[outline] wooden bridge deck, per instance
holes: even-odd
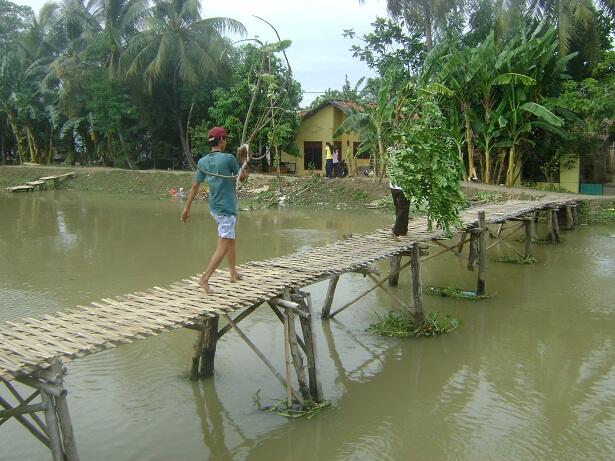
[[[206,295],[198,285],[196,276],[183,280],[165,288],[160,287],[100,301],[36,318],[26,318],[0,325],[0,377],[8,381],[49,367],[54,357],[70,360],[179,328],[193,325],[204,318],[216,316],[259,304],[281,294],[285,289],[300,288],[336,275],[362,268],[371,263],[410,250],[415,242],[425,242],[446,237],[442,230],[428,231],[426,219],[421,217],[410,221],[408,235],[397,241],[391,238],[389,228],[355,236],[323,246],[267,260],[249,262],[239,267],[245,279],[231,284],[228,280],[228,274],[216,273],[210,282],[215,294]],[[470,208],[461,213],[463,228],[468,229],[477,223],[477,211],[485,210],[487,223],[498,223],[545,208],[573,203],[580,198],[570,195],[554,196],[550,195],[537,200],[513,200]]]

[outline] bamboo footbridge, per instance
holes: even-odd
[[[244,278],[231,284],[227,273],[218,271],[209,282],[215,294],[204,294],[196,275],[166,287],[158,287],[100,301],[36,318],[25,318],[0,325],[0,378],[14,403],[0,396],[0,425],[13,417],[50,449],[54,460],[78,460],[76,443],[66,401],[66,390],[63,385],[64,362],[183,327],[198,330],[192,362],[192,378],[213,373],[216,344],[220,337],[233,329],[250,346],[286,389],[288,405],[323,401],[312,323],[314,319],[310,295],[301,289],[314,283],[330,279],[321,315],[323,319],[333,317],[376,288],[384,289],[395,301],[422,317],[423,305],[419,262],[450,251],[460,256],[465,243],[469,242],[468,269],[478,266],[477,294],[484,294],[486,253],[491,246],[502,243],[518,253],[513,246],[504,241],[503,228],[506,221],[513,221],[507,236],[520,229],[525,229],[525,258],[531,254],[531,244],[538,213],[546,213],[547,237],[555,244],[559,239],[559,222],[563,221],[569,230],[575,226],[578,195],[550,194],[536,200],[512,200],[469,208],[461,213],[460,242],[448,247],[440,241],[451,237],[439,230],[427,230],[426,218],[411,219],[407,236],[394,240],[388,227],[366,234],[351,236],[327,245],[271,259],[249,262],[238,267]],[[237,324],[265,302],[284,325],[286,376],[282,375],[246,336]],[[335,289],[340,276],[346,273],[360,273],[372,280],[374,285],[356,298],[331,312]],[[395,286],[401,270],[408,266],[412,269],[412,303],[405,303],[383,285]],[[389,258],[391,273],[380,280],[372,263]],[[439,251],[428,254],[428,243],[433,243]],[[218,320],[222,316],[228,324],[219,329]],[[401,266],[401,256],[410,256],[410,261]],[[299,320],[301,335],[295,328],[295,319]],[[487,236],[497,241],[487,246]],[[488,228],[497,223],[497,232]],[[229,314],[242,310],[233,319]],[[44,422],[36,413],[44,412]]]

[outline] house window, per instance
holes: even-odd
[[[353,145],[353,155],[358,159],[370,159],[370,153],[369,151],[365,151],[358,155],[357,154],[358,151],[361,144],[361,142],[354,142]]]
[[[322,141],[304,141],[304,169],[307,170],[314,169],[318,170],[322,170]]]

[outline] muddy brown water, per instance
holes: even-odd
[[[291,420],[259,410],[253,405],[256,394],[264,406],[284,396],[284,391],[248,347],[231,332],[218,345],[215,378],[194,383],[187,379],[194,332],[179,330],[70,362],[66,383],[81,459],[86,460],[401,460],[615,459],[615,226],[584,226],[563,234],[559,247],[536,246],[537,265],[521,266],[492,262],[497,255],[511,252],[505,248],[490,250],[487,272],[487,290],[493,297],[480,303],[425,296],[426,307],[461,318],[463,325],[452,334],[430,339],[396,339],[373,336],[364,331],[374,318],[390,310],[391,300],[381,291],[374,292],[330,322],[317,322],[317,342],[324,393],[333,407],[310,420]],[[184,226],[179,223],[180,204],[58,192],[0,196],[0,321],[47,313],[106,297],[170,283],[202,270],[214,246],[213,225],[203,204],[195,204],[191,224]],[[283,209],[240,213],[238,250],[240,262],[286,254],[297,249],[330,242],[349,232],[366,232],[391,223],[390,215],[364,212]],[[248,334],[281,370],[283,348],[281,324],[263,307],[241,324]],[[0,460],[49,460],[49,451],[13,421],[0,426]],[[475,274],[467,271],[462,259],[449,254],[424,263],[423,285],[474,288]],[[335,299],[338,305],[372,283],[358,275],[342,276]],[[321,305],[327,283],[309,286],[315,306]],[[410,299],[409,273],[403,272],[398,296]]]

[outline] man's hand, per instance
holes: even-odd
[[[181,214],[181,219],[184,224],[186,224],[187,223],[189,218],[190,218],[190,211],[188,208],[184,208]]]

